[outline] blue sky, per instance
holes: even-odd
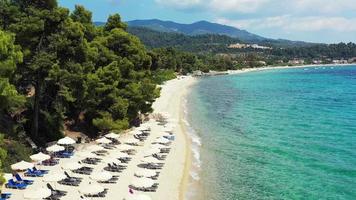
[[[265,37],[328,43],[345,42],[356,42],[356,4],[355,0],[59,0],[61,6],[67,7],[73,9],[75,4],[81,4],[93,12],[94,21],[106,21],[107,15],[115,13],[120,13],[124,21],[138,19],[151,19],[155,18],[163,20],[170,20],[181,23],[191,23],[196,21],[205,20],[233,26],[238,28],[247,30]]]

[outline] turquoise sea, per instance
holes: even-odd
[[[194,87],[188,99],[187,105],[188,109],[187,120],[196,134],[197,148],[194,152],[195,160],[192,174],[198,187],[188,195],[193,199],[216,200],[227,200],[290,199],[330,199],[334,200],[339,199],[351,200],[356,199],[356,66],[340,67],[325,66],[312,68],[282,69],[246,73],[237,75],[202,78]]]

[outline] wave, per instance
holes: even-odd
[[[200,173],[202,164],[200,151],[201,147],[202,144],[201,139],[197,133],[188,121],[189,117],[188,103],[187,99],[183,99],[183,107],[184,115],[183,120],[182,120],[185,125],[189,139],[191,140],[192,162],[191,168],[190,171],[190,180],[188,184],[188,188],[189,188],[186,195],[186,199],[192,199],[196,194],[196,190],[198,189],[194,186],[197,185],[200,179]]]

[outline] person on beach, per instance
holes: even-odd
[[[129,189],[129,193],[132,194],[134,193],[132,189],[130,187]]]

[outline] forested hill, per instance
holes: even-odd
[[[208,52],[213,50],[225,48],[229,45],[241,42],[239,39],[229,37],[224,35],[210,34],[191,36],[179,33],[174,33],[160,32],[152,30],[147,28],[141,27],[129,27],[128,30],[131,34],[135,35],[140,38],[141,41],[149,48],[174,47],[180,50],[195,52]]]
[[[246,41],[260,41],[268,39],[249,32],[248,31],[225,25],[210,22],[206,21],[201,21],[190,24],[183,24],[170,21],[164,21],[156,19],[151,20],[135,20],[127,22],[129,26],[140,27],[145,27],[161,32],[165,32],[182,33],[188,35],[195,36],[193,35],[212,34],[225,35],[231,37],[240,39]]]

